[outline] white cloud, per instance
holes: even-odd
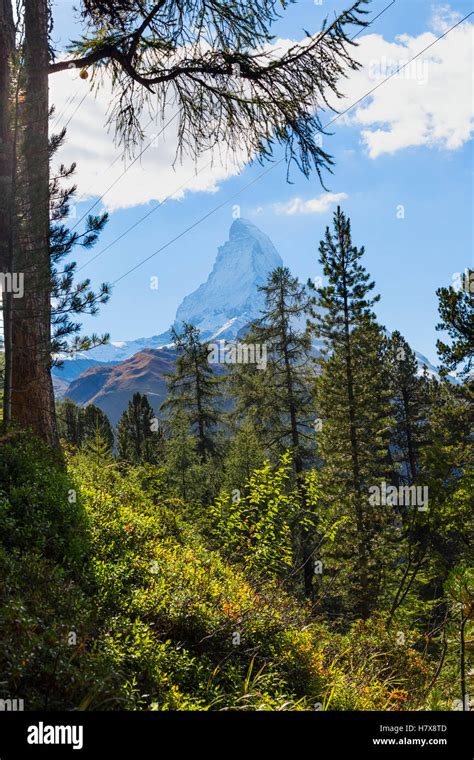
[[[346,123],[362,127],[361,137],[370,157],[374,159],[383,154],[392,154],[407,147],[420,146],[449,150],[456,150],[469,140],[474,130],[474,121],[471,95],[472,91],[473,23],[465,22],[380,87],[344,118]],[[414,37],[406,34],[400,35],[391,43],[379,35],[371,34],[361,37],[357,57],[364,68],[353,73],[342,88],[346,96],[337,107],[342,111],[436,39],[437,34],[427,32]],[[448,5],[436,8],[430,24],[439,32],[444,32],[459,19],[457,14],[453,14]]]
[[[321,214],[325,213],[335,204],[347,199],[347,193],[325,193],[316,198],[306,200],[296,197],[285,202],[277,203],[273,204],[273,209],[275,213],[290,216],[300,214]]]
[[[155,200],[160,202],[171,196],[175,199],[182,199],[187,192],[216,192],[221,181],[239,173],[246,157],[244,149],[228,162],[223,161],[217,151],[203,155],[197,160],[184,156],[182,161],[175,161],[177,144],[177,118],[160,135],[161,125],[150,123],[149,115],[144,114],[141,122],[146,134],[143,148],[152,143],[132,167],[130,160],[124,162],[120,157],[122,152],[114,145],[113,131],[108,131],[106,125],[108,108],[110,103],[110,90],[105,84],[97,93],[89,92],[89,81],[79,79],[77,70],[69,70],[50,76],[50,99],[56,108],[52,131],[57,131],[73,116],[67,129],[66,142],[57,157],[58,161],[68,164],[78,162],[75,180],[78,185],[78,199],[83,192],[86,198],[104,195],[103,204],[109,210],[135,206]],[[165,125],[173,114],[171,110],[165,115]],[[87,96],[74,115],[75,110],[86,92]],[[125,175],[119,180],[127,165],[130,166]],[[114,187],[108,188],[119,178]]]
[[[449,4],[432,5],[432,16],[430,24],[434,32],[439,33],[443,33],[445,32],[462,18],[462,14],[453,10]]]
[[[155,142],[112,189],[108,189],[124,171],[124,163],[120,160],[108,167],[120,154],[105,126],[111,91],[105,86],[95,95],[89,92],[89,82],[80,79],[76,69],[50,76],[51,102],[55,104],[59,127],[73,115],[68,127],[67,142],[58,157],[64,163],[77,162],[78,195],[97,196],[106,193],[102,203],[110,210],[163,200],[169,196],[180,200],[189,192],[217,192],[220,182],[239,173],[247,157],[243,147],[232,163],[224,163],[216,152],[201,156],[197,162],[187,156],[173,166],[177,145],[176,121]],[[472,88],[472,23],[465,22],[432,48],[412,65],[376,90],[372,95],[340,120],[361,130],[361,138],[371,158],[394,153],[410,146],[422,146],[450,150],[458,150],[470,137],[473,130],[473,116],[470,95]],[[437,37],[429,30],[415,37],[403,33],[391,43],[378,34],[367,34],[359,37],[360,44],[355,53],[363,68],[359,72],[351,72],[340,88],[346,96],[335,104],[340,112],[379,83],[396,66],[409,59]],[[283,206],[279,213],[323,213],[329,198],[323,196],[307,201],[294,199]],[[434,6],[430,28],[442,33],[459,18],[448,5]],[[290,40],[277,40],[275,44],[280,54],[292,44]],[[157,127],[152,125],[146,128],[147,144]],[[87,90],[87,97],[74,115],[74,110]]]

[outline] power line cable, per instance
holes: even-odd
[[[230,196],[224,201],[213,208],[188,227],[122,275],[113,282],[112,286],[121,281],[152,258],[157,255],[204,221],[247,189],[253,185],[286,160],[284,156],[235,193]],[[326,129],[338,119],[367,98],[384,84],[395,76],[403,69],[444,38],[452,31],[461,24],[474,13],[474,10],[469,13],[432,42],[426,46],[408,61],[403,64],[378,84],[358,99],[347,108],[338,114],[331,120],[322,127]]]
[[[153,213],[171,198],[187,183],[183,183],[180,187],[162,201],[140,219],[132,225],[113,241],[103,250],[86,262],[77,272],[81,271],[98,258],[126,235],[149,217]],[[393,0],[378,13],[364,29],[371,25],[397,1]],[[74,226],[71,230],[72,231],[94,206],[103,198],[110,188],[104,192],[104,193],[81,219]],[[119,154],[107,168],[104,173],[108,171],[121,157]],[[213,162],[209,162],[206,166],[201,169],[193,176],[197,176],[203,169],[208,167]],[[127,167],[121,176],[117,180],[121,179],[130,167]],[[364,30],[361,30],[350,39],[354,39]],[[146,129],[153,120],[152,118],[145,129]],[[88,191],[81,196],[82,198]],[[138,157],[144,153],[142,152]]]
[[[136,156],[126,168],[111,184],[104,192],[88,209],[80,218],[70,230],[72,232],[80,223],[98,204],[104,197],[123,177],[127,172],[143,155],[151,146],[156,138],[160,136],[177,117],[180,111],[177,111],[167,122],[162,128],[137,156]]]

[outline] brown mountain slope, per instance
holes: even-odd
[[[88,369],[78,378],[71,383],[67,391],[67,397],[79,404],[84,406],[91,403],[102,409],[108,416],[112,424],[116,425],[122,413],[135,392],[146,394],[157,415],[160,407],[166,396],[166,383],[163,375],[173,372],[174,368],[175,352],[171,349],[163,348],[161,349],[147,349],[137,353],[128,359],[116,365],[95,367]]]

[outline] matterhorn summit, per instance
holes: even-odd
[[[267,281],[268,274],[277,267],[283,265],[283,261],[268,236],[248,220],[239,218],[232,223],[229,233],[229,239],[219,247],[213,268],[206,281],[184,299],[176,312],[175,325],[179,326],[183,322],[189,322],[199,328],[204,338],[218,337],[230,339],[236,336],[240,329],[259,317],[264,303],[264,295],[257,289]]]

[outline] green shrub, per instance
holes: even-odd
[[[230,564],[215,547],[209,548],[189,514],[168,497],[159,468],[122,466],[110,459],[102,462],[86,451],[68,455],[67,469],[40,445],[21,434],[1,447],[0,484],[2,498],[0,513],[0,619],[2,630],[1,669],[6,675],[0,697],[24,698],[26,709],[276,710],[404,708],[404,699],[397,699],[408,681],[423,682],[423,663],[411,655],[411,644],[402,653],[374,622],[343,636],[316,622],[310,605],[301,605],[275,578]],[[271,559],[278,543],[270,542]],[[68,498],[76,490],[76,501]]]

